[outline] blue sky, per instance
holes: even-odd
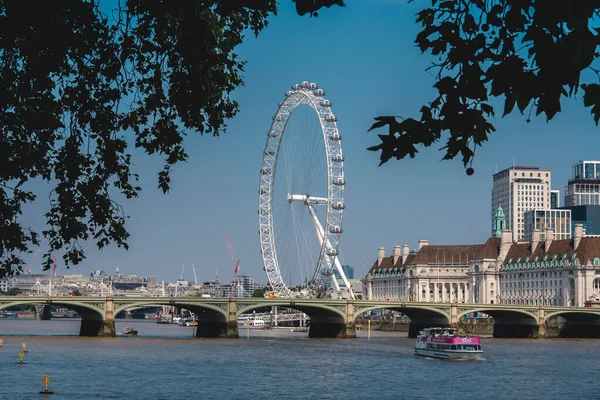
[[[88,259],[67,271],[59,262],[58,273],[87,273],[95,268],[112,273],[118,265],[123,274],[151,275],[169,282],[178,278],[185,263],[185,278],[192,280],[191,263],[195,264],[199,280],[214,278],[216,270],[222,280],[232,279],[233,265],[221,231],[226,230],[241,266],[241,273],[251,274],[261,283],[267,282],[262,267],[257,218],[259,171],[267,132],[278,104],[292,84],[305,80],[315,82],[327,92],[342,135],[347,183],[343,233],[340,248],[344,263],[352,265],[357,275],[364,275],[377,256],[377,248],[382,246],[389,255],[394,245],[408,243],[415,249],[418,239],[426,239],[435,244],[483,243],[489,236],[492,174],[511,165],[514,157],[517,165],[537,165],[552,170],[553,188],[562,190],[570,176],[572,164],[581,159],[600,159],[598,130],[580,98],[564,102],[562,112],[550,123],[540,117],[527,124],[519,113],[493,122],[497,129],[485,147],[477,149],[473,176],[467,176],[460,160],[441,161],[443,143],[421,151],[415,159],[392,161],[378,168],[379,154],[367,151],[367,147],[378,143],[377,132],[367,132],[376,115],[418,116],[420,106],[433,98],[433,76],[424,70],[432,59],[420,52],[413,42],[419,30],[413,15],[426,3],[382,0],[347,1],[347,6],[322,10],[317,18],[297,16],[291,0],[281,0],[279,16],[270,18],[269,26],[256,38],[250,34],[237,52],[246,61],[245,86],[234,92],[242,112],[228,123],[228,131],[219,137],[189,137],[186,143],[190,156],[189,161],[174,167],[171,192],[164,196],[156,187],[156,174],[162,166],[158,157],[138,157],[134,159],[144,189],[140,198],[122,203],[129,215],[130,251],[111,247],[98,252],[91,244],[86,248]],[[293,272],[292,281],[298,285],[301,275]]]

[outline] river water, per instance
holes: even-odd
[[[139,330],[138,337],[96,338],[81,338],[77,336],[79,320],[38,321],[22,319],[1,319],[0,336],[5,342],[0,351],[0,399],[187,399],[191,398],[214,399],[484,399],[600,399],[599,371],[600,340],[535,339],[513,340],[483,339],[484,359],[477,361],[436,360],[413,356],[413,340],[390,333],[374,332],[370,341],[365,338],[366,332],[360,332],[361,338],[354,340],[308,340],[306,332],[291,332],[287,329],[249,331],[250,339],[245,339],[247,331],[240,330],[240,340],[198,339],[192,337],[193,328],[157,324],[152,321],[117,320],[117,330],[122,331],[126,325]],[[53,395],[41,395],[44,374],[48,374]],[[22,342],[26,342],[25,365],[17,365]]]

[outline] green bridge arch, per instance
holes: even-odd
[[[382,303],[382,304],[367,306],[359,306],[355,308],[355,320],[360,316],[365,313],[384,309],[397,311],[401,312],[407,315],[410,319],[410,311],[416,311],[420,310],[427,311],[431,313],[444,318],[450,323],[451,319],[450,311],[448,305],[448,311],[445,310],[445,308],[426,306],[427,305],[399,304],[401,305],[390,303]]]
[[[122,303],[117,300],[114,300],[114,313],[115,317],[117,314],[130,308],[144,306],[150,307],[155,306],[170,306],[183,308],[194,311],[194,310],[203,309],[217,312],[225,318],[229,317],[226,307],[225,309],[214,303],[201,302],[185,301],[184,298],[180,301],[175,298],[165,298],[161,301],[158,297],[156,301],[150,301],[146,300],[142,301],[127,301]]]
[[[470,308],[466,310],[462,308],[457,311],[457,320],[461,318],[468,314],[473,313],[481,312],[489,315],[493,317],[495,313],[497,315],[502,314],[520,314],[531,318],[535,321],[539,320],[538,319],[538,315],[535,313],[528,310],[519,309],[513,308],[491,308],[483,306],[482,307]]]
[[[18,300],[0,303],[0,310],[16,306],[42,304],[52,306],[59,306],[72,309],[78,312],[81,310],[87,310],[95,312],[104,318],[105,314],[105,309],[93,303],[86,301],[71,301],[67,300],[63,301],[54,298],[51,300],[45,300],[42,298],[37,298],[25,298],[22,300]],[[103,305],[104,305],[104,302],[98,302]]]
[[[335,307],[323,304],[302,302],[300,301],[291,301],[283,301],[275,302],[271,301],[268,303],[262,303],[258,302],[253,304],[244,304],[237,308],[237,317],[238,317],[245,313],[264,307],[282,307],[294,309],[305,313],[310,316],[310,312],[316,310],[323,310],[337,315],[345,320],[346,316],[345,311]]]

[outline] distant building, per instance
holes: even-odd
[[[538,167],[514,166],[497,173],[493,175],[492,202],[491,214],[492,230],[492,236],[495,232],[494,221],[498,208],[501,207],[506,218],[506,229],[512,231],[513,241],[521,241],[524,235],[524,212],[533,209],[550,209],[551,172],[548,170],[542,170]]]
[[[352,266],[348,265],[342,265],[342,269],[345,275],[348,280],[353,279],[354,279],[354,269]],[[336,279],[341,279],[341,277],[337,269],[334,269],[334,274]]]
[[[565,198],[564,205],[566,207],[585,205],[600,205],[600,161],[580,161],[572,166],[572,178],[568,181],[568,185],[564,189],[564,194]]]
[[[560,198],[560,191],[558,190],[551,190],[550,193],[550,208],[553,209],[557,209],[561,207]]]
[[[348,265],[343,265],[342,268],[347,279],[354,279],[354,269],[352,266]]]
[[[540,240],[545,240],[545,237],[547,230],[552,230],[554,235],[553,239],[561,240],[564,239],[570,239],[572,230],[571,217],[571,210],[565,209],[549,209],[545,210],[535,209],[524,212],[524,224],[525,228],[524,233],[524,241],[531,242],[533,231],[537,229],[541,232]]]
[[[586,236],[600,236],[600,205],[581,205],[579,206],[574,206],[564,207],[562,208],[571,211],[571,226],[573,231],[576,224],[581,224],[586,232]]]
[[[4,279],[0,279],[0,292],[4,292],[8,291],[8,280]]]
[[[106,274],[104,270],[92,270],[90,273],[90,279],[95,279],[102,278],[106,276]]]
[[[147,284],[148,288],[155,288],[157,285],[156,276],[149,276],[145,279],[147,279]]]
[[[241,294],[242,297],[251,297],[257,287],[256,283],[254,279],[254,278],[249,275],[245,275],[241,274],[237,276],[237,278],[240,286],[242,287],[243,291]]]

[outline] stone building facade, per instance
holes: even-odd
[[[513,233],[509,230],[502,230],[500,237],[489,238],[484,244],[466,245],[430,245],[427,240],[419,240],[419,248],[409,252],[409,245],[395,246],[392,255],[386,257],[384,248],[379,248],[377,260],[363,280],[364,298],[373,300],[468,303],[527,305],[585,306],[587,302],[600,300],[600,237],[586,237],[582,225],[577,224],[573,239],[555,240],[552,229],[546,230],[543,241],[539,230],[534,230],[531,242],[513,242]]]

